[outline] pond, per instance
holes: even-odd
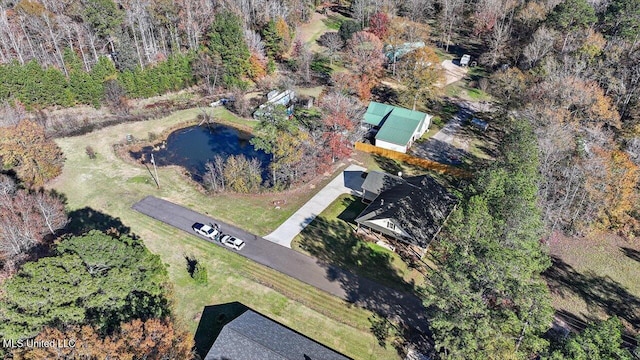
[[[223,125],[215,125],[211,126],[194,126],[185,128],[172,132],[162,146],[147,146],[136,152],[129,152],[134,159],[139,159],[143,157],[148,162],[152,152],[157,166],[177,165],[185,168],[191,175],[194,180],[201,181],[205,171],[205,165],[217,155],[221,156],[225,159],[232,155],[243,155],[250,159],[255,158],[259,160],[262,166],[263,178],[265,178],[271,156],[262,151],[256,150],[250,142],[252,136],[248,133]]]

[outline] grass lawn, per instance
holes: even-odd
[[[321,260],[352,271],[376,281],[387,286],[406,291],[412,291],[415,285],[423,284],[423,277],[418,270],[408,268],[405,262],[394,252],[373,243],[363,241],[355,235],[354,230],[356,225],[353,221],[366,206],[356,197],[345,194],[338,198],[304,229],[292,242],[292,248],[315,257]]]
[[[357,359],[398,359],[397,354],[391,346],[381,347],[371,331],[370,312],[349,305],[339,299],[200,239],[154,220],[130,209],[133,204],[147,195],[155,195],[222,219],[258,234],[267,234],[281,223],[313,194],[308,188],[286,193],[245,196],[228,194],[211,196],[204,195],[194,184],[187,180],[179,167],[162,167],[158,169],[161,187],[157,190],[146,167],[122,160],[114,154],[113,145],[124,141],[127,133],[137,138],[146,138],[149,132],[160,133],[183,123],[195,121],[200,109],[190,109],[177,112],[165,118],[117,125],[76,137],[56,139],[66,158],[63,173],[48,185],[67,197],[67,207],[76,217],[76,221],[96,221],[77,217],[93,209],[120,221],[134,233],[140,236],[151,251],[159,255],[167,265],[173,288],[176,315],[191,331],[195,331],[203,306],[237,301],[251,307],[320,342]],[[209,278],[208,285],[198,285],[189,277],[185,256],[194,257],[207,267]],[[212,110],[218,118],[251,128],[253,121],[237,118],[222,108]],[[91,161],[83,150],[90,144],[97,153],[97,158]],[[279,210],[274,210],[274,200],[286,200]],[[316,183],[319,190],[324,184]]]
[[[448,53],[439,47],[434,47],[434,50],[440,61],[441,62],[445,60],[452,60],[457,57],[453,54]]]
[[[615,315],[621,319],[630,333],[640,334],[640,282],[637,277],[640,272],[640,241],[628,241],[609,233],[591,235],[585,238],[568,237],[557,235],[550,240],[550,252],[555,264],[544,274],[552,291],[554,308],[570,317],[576,317],[582,321],[600,319]]]
[[[296,94],[301,95],[315,97],[313,98],[317,99],[321,96],[320,95],[325,88],[325,86],[317,86],[313,87],[296,87],[295,90]]]
[[[331,29],[326,23],[328,19],[326,15],[324,15],[314,12],[310,21],[297,27],[296,32],[296,36],[303,42],[309,45],[311,52],[319,52],[322,48],[317,44],[316,40],[323,34]]]
[[[451,97],[455,97],[459,98],[463,100],[476,101],[491,101],[491,96],[480,89],[474,88],[469,87],[465,81],[459,81],[454,83],[447,85],[444,89],[446,96]]]
[[[348,20],[348,18],[338,13],[336,13],[330,12],[324,20],[323,18],[323,22],[329,29],[337,31],[339,30],[341,26],[344,21]]]

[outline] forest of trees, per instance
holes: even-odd
[[[148,253],[139,240],[96,232],[66,239],[50,249],[51,257],[28,261],[41,246],[46,250],[68,222],[61,197],[37,189],[60,173],[65,157],[51,139],[46,138],[43,123],[25,120],[27,111],[84,104],[98,108],[105,105],[116,114],[128,114],[127,99],[151,97],[197,84],[205,94],[234,91],[234,110],[244,116],[252,111],[243,99],[244,91],[312,83],[315,78],[330,86],[318,99],[318,108],[297,111],[292,118],[279,106],[259,117],[252,144],[272,156],[268,179],[263,178],[258,164],[241,157],[214,159],[207,166],[204,182],[212,191],[256,192],[267,182],[275,190],[301,183],[327,170],[333,163],[350,155],[353,142],[360,137],[357,121],[366,103],[380,87],[381,77],[400,85],[390,92],[405,108],[434,109],[443,100],[436,84],[442,81],[439,52],[471,53],[480,66],[472,77],[476,85],[491,94],[505,135],[497,159],[463,190],[463,199],[433,248],[438,270],[429,278],[429,287],[424,295],[438,356],[451,359],[526,359],[538,356],[551,359],[631,359],[630,352],[620,347],[621,322],[615,319],[592,324],[584,332],[558,340],[547,336],[553,315],[548,289],[540,274],[550,266],[546,240],[555,232],[580,235],[604,229],[630,238],[640,235],[638,181],[640,180],[640,2],[636,0],[343,0],[337,6],[352,17],[318,38],[320,53],[296,39],[295,28],[308,20],[320,2],[310,0],[151,0],[0,1],[0,158],[3,169],[15,172],[14,177],[0,176],[0,260],[7,288],[0,308],[0,332],[4,337],[46,337],[52,334],[71,334],[98,346],[74,349],[76,357],[100,358],[113,351],[133,358],[144,353],[181,357],[190,351],[188,336],[174,326],[165,295],[166,274],[157,258]],[[383,49],[394,51],[407,42],[424,41],[428,45],[397,60],[385,59]],[[28,285],[50,274],[59,274],[56,285],[43,293]],[[160,339],[144,343],[136,356],[131,339]],[[88,246],[94,240],[119,249],[117,255],[101,247]],[[151,271],[142,275],[134,272],[132,258]],[[21,354],[25,358],[42,358],[50,354],[36,351]],[[114,285],[114,275],[128,280]],[[332,65],[346,70],[333,72]]]

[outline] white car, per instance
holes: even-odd
[[[197,233],[210,239],[216,239],[216,237],[220,234],[219,230],[211,226],[196,222],[192,225],[192,229]]]
[[[245,242],[242,240],[236,238],[229,235],[223,235],[220,240],[222,244],[226,246],[239,251],[240,250],[245,246]]]

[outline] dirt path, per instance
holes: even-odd
[[[455,82],[462,80],[467,73],[469,68],[459,66],[454,64],[451,60],[446,60],[441,63],[441,65],[445,70],[445,81],[444,85],[440,85],[441,88]]]
[[[314,12],[310,21],[309,22],[298,27],[296,31],[296,36],[302,41],[310,46],[310,51],[317,52],[321,50],[321,46],[316,43],[317,38],[321,36],[325,32],[330,30],[325,24],[324,20],[328,19],[326,15]]]

